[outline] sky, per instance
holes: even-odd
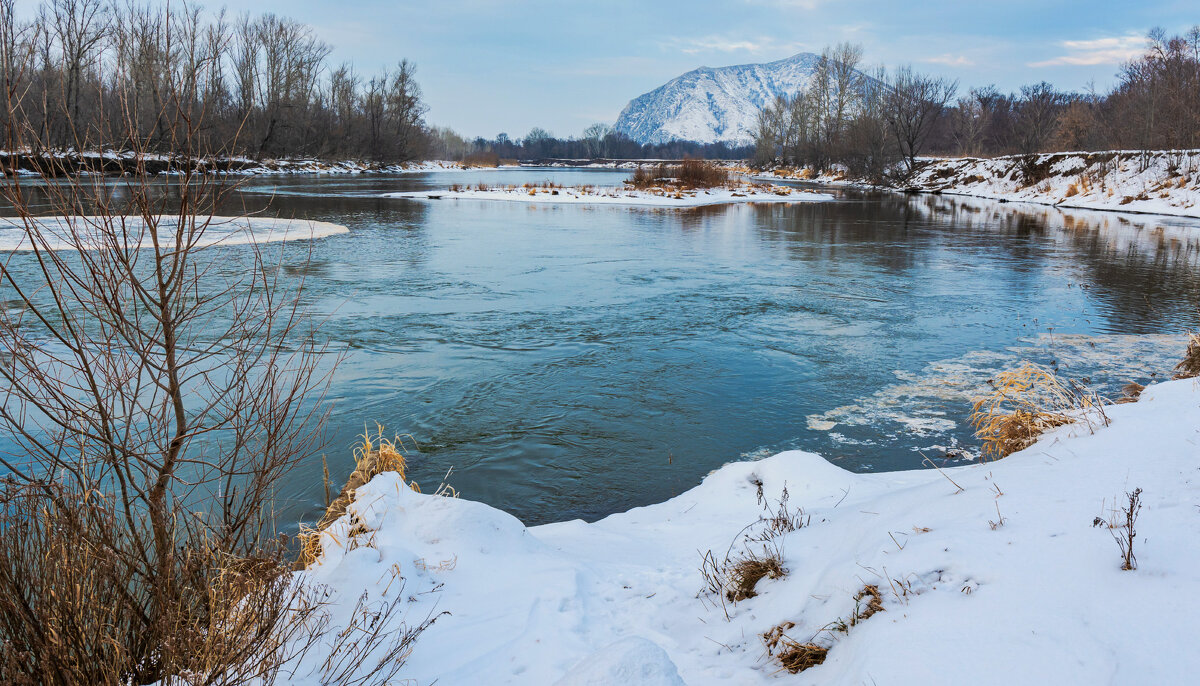
[[[522,136],[536,125],[560,136],[579,135],[591,122],[613,123],[626,102],[693,68],[771,61],[845,40],[862,45],[866,64],[911,64],[919,70],[958,79],[963,88],[994,84],[1004,91],[1044,79],[1068,91],[1111,87],[1121,63],[1144,47],[1144,35],[1155,26],[1176,34],[1200,22],[1200,3],[1196,0],[928,0],[670,0],[390,0],[232,0],[226,5],[231,12],[273,12],[307,22],[333,49],[331,60],[352,62],[360,72],[371,73],[404,58],[415,61],[431,124],[450,127],[467,137]]]

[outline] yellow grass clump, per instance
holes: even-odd
[[[1200,333],[1193,332],[1189,334],[1189,344],[1184,358],[1174,369],[1175,372],[1174,379],[1181,379],[1194,378],[1200,376]]]
[[[321,536],[334,536],[327,529],[343,515],[354,500],[356,490],[377,475],[386,472],[397,472],[402,482],[406,480],[407,461],[402,451],[404,445],[401,436],[385,439],[382,426],[378,425],[375,435],[365,430],[361,437],[361,441],[353,450],[356,466],[337,498],[328,504],[324,515],[315,526],[301,525],[298,537],[300,545],[298,568],[306,568],[319,558],[321,551]],[[418,485],[414,481],[408,485],[415,491],[420,492]],[[326,482],[329,474],[326,469]],[[328,482],[325,488],[328,494]]]
[[[795,674],[821,664],[825,661],[829,649],[813,643],[802,643],[787,636],[785,632],[795,627],[793,622],[785,621],[761,635],[768,654],[773,657],[790,673]]]
[[[1050,429],[1072,423],[1078,418],[1076,411],[1102,407],[1099,398],[1064,383],[1050,371],[1033,364],[1027,364],[1017,370],[1002,372],[991,382],[992,392],[974,402],[970,421],[983,443],[981,458],[999,459],[1032,445],[1040,434]]]

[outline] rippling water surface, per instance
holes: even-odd
[[[1181,355],[1183,328],[1196,325],[1200,306],[1200,227],[1185,220],[1086,213],[948,197],[839,193],[836,202],[799,205],[748,205],[681,210],[381,199],[379,193],[463,184],[540,182],[616,184],[627,171],[521,170],[396,176],[259,178],[246,181],[235,205],[342,224],[350,233],[284,246],[288,278],[305,277],[308,303],[325,321],[322,332],[348,353],[334,376],[327,456],[337,483],[353,468],[349,448],[367,424],[413,435],[421,445],[410,474],[429,491],[452,466],[450,481],[464,496],[492,503],[532,524],[574,517],[593,518],[679,494],[724,462],[798,447],[818,452],[851,470],[917,469],[925,455],[947,463],[974,445],[965,421],[970,399],[995,371],[1031,359],[1108,388],[1163,375]],[[282,493],[285,517],[315,519],[324,497],[319,459],[297,472]]]

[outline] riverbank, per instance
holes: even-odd
[[[352,174],[375,173],[397,174],[469,171],[515,168],[515,165],[481,166],[455,161],[419,161],[400,163],[386,163],[356,160],[327,161],[314,158],[274,159],[254,159],[246,157],[216,157],[197,160],[186,160],[163,154],[137,154],[130,152],[51,152],[35,154],[28,152],[0,152],[0,174],[28,177],[56,177],[75,174],[88,175],[119,176],[136,173],[141,169],[152,175],[177,175],[189,168],[198,173],[244,176],[292,174]]]
[[[563,186],[553,184],[491,187],[481,184],[474,188],[461,188],[453,186],[446,190],[396,192],[384,194],[380,197],[416,200],[468,200],[563,204],[612,205],[675,208],[684,208],[714,205],[758,202],[781,203],[820,202],[832,200],[832,196],[814,191],[763,183],[735,183],[728,186],[703,189],[652,188],[576,186]]]
[[[1071,208],[1168,215],[1200,218],[1200,150],[1184,151],[1123,151],[1050,153],[989,158],[937,158],[924,160],[925,164],[911,178],[891,188],[897,190],[969,196],[1011,202],[1023,202]],[[810,170],[781,168],[755,178],[796,180],[829,185],[868,185],[838,172],[816,175]]]
[[[1190,638],[1200,631],[1200,568],[1196,543],[1200,533],[1200,388],[1194,378],[1150,385],[1137,402],[1106,407],[1109,425],[1093,421],[1059,427],[1006,459],[949,469],[855,475],[812,453],[787,452],[759,461],[728,464],[676,498],[588,523],[578,520],[528,528],[506,513],[467,499],[415,493],[394,473],[381,474],[359,489],[349,511],[320,538],[321,556],[305,575],[336,590],[335,603],[351,605],[363,593],[376,600],[395,592],[402,575],[410,623],[442,611],[450,612],[421,636],[401,675],[421,683],[601,684],[834,683],[1184,683],[1200,666]],[[753,556],[780,560],[760,580],[711,592],[703,561],[746,560]],[[1125,571],[1116,539],[1128,534],[1122,509],[1138,487],[1142,504],[1134,541],[1137,569]],[[792,677],[776,657],[805,643],[824,661]]]

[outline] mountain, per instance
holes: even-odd
[[[706,143],[719,142],[751,144],[758,111],[778,94],[792,95],[808,85],[819,56],[811,53],[801,53],[788,58],[767,63],[738,65],[716,68],[703,67],[686,73],[653,90],[634,99],[621,112],[614,129],[641,143],[661,143],[673,140],[686,140]]]

